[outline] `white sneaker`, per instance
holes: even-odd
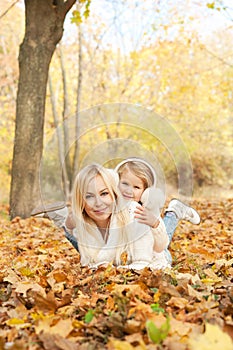
[[[47,205],[43,205],[43,204],[33,209],[32,213],[31,211],[31,216],[36,216],[46,214],[46,213],[62,209],[66,207],[66,202],[56,202]]]
[[[54,211],[47,212],[47,215],[50,220],[52,220],[57,227],[62,227],[64,224],[69,212],[67,207],[64,207],[64,208]]]
[[[186,220],[192,223],[193,224],[197,224],[197,226],[200,222],[200,217],[196,210],[177,199],[172,199],[169,204],[168,207],[165,212],[174,212],[179,220]]]
[[[53,221],[56,226],[61,227],[62,227],[68,214],[68,209],[65,202],[58,202],[43,206],[44,205],[42,205],[36,208],[32,211],[31,215],[37,217],[47,218]]]

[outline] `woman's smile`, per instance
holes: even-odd
[[[87,191],[85,195],[85,204],[84,208],[88,216],[95,222],[97,226],[103,227],[107,227],[112,213],[113,203],[113,199],[106,185],[101,176],[98,175],[90,181],[87,187]]]

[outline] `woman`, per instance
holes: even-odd
[[[136,202],[125,203],[120,195],[116,178],[113,172],[97,164],[92,164],[82,169],[78,174],[74,183],[72,199],[73,218],[75,223],[74,236],[77,238],[79,250],[81,257],[81,264],[95,267],[101,264],[112,263],[117,266],[122,264],[121,258],[123,252],[127,253],[128,262],[127,268],[141,269],[147,266],[154,268],[153,255],[153,250],[154,240],[149,226],[137,222],[134,218],[134,211],[137,204]]]

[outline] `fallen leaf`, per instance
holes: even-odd
[[[36,283],[26,282],[17,282],[15,291],[18,293],[22,293],[24,297],[26,297],[29,290],[31,290],[38,293],[45,298],[46,298],[46,293],[44,289],[40,285]]]
[[[73,325],[71,319],[61,320],[63,319],[58,320],[54,326],[53,323],[55,319],[56,321],[56,316],[53,316],[39,320],[38,325],[34,327],[37,334],[43,333],[52,334],[58,334],[65,338],[68,336],[73,329]]]
[[[61,335],[57,334],[49,334],[43,333],[39,335],[39,339],[42,341],[43,345],[46,350],[78,350],[79,348],[79,346],[73,342],[67,339],[64,339]]]
[[[191,337],[189,341],[189,343],[191,350],[221,350],[219,349],[226,350],[232,350],[233,348],[233,342],[231,338],[228,334],[223,332],[218,326],[207,323],[206,325],[206,329],[204,333],[197,336],[195,338]]]
[[[167,303],[167,305],[180,309],[186,308],[184,307],[190,302],[187,299],[179,297],[171,297],[171,298]]]

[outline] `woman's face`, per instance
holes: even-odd
[[[107,227],[112,213],[113,203],[114,201],[110,193],[108,188],[100,175],[98,175],[90,181],[87,187],[87,191],[84,196],[84,201],[85,203],[84,208],[88,216],[95,222],[98,227],[103,228]]]
[[[143,193],[145,188],[143,182],[139,177],[134,175],[131,171],[127,170],[125,170],[121,175],[119,183],[119,189],[125,200],[133,200],[137,202],[139,202]]]

